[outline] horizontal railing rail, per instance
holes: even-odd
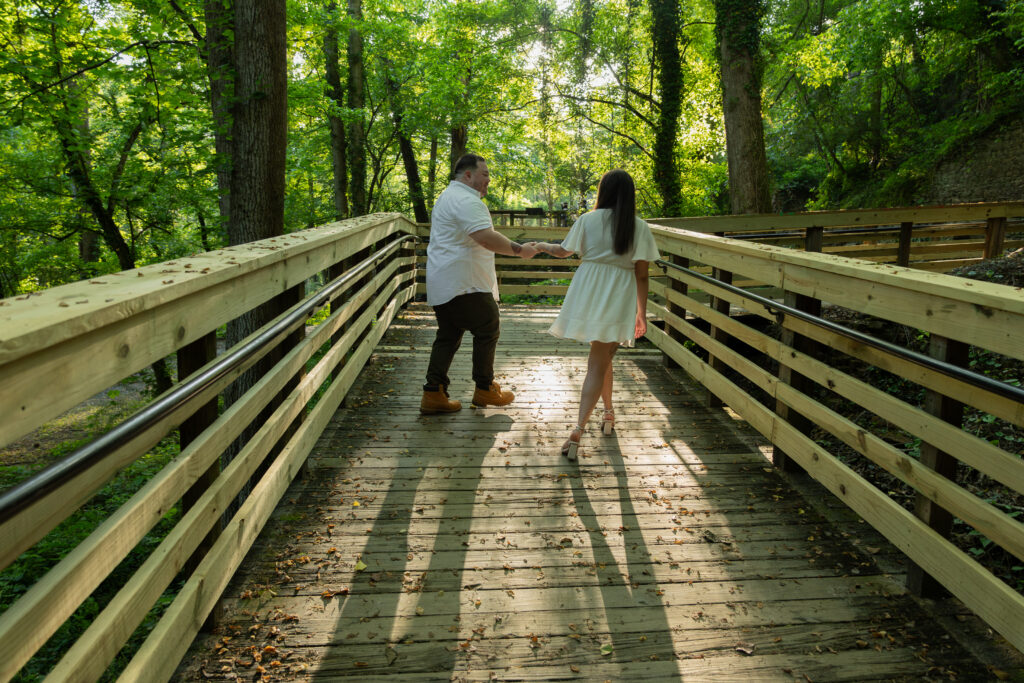
[[[774,462],[783,469],[805,470],[908,556],[908,587],[916,593],[935,596],[947,589],[1019,649],[1024,649],[1024,596],[951,541],[955,519],[962,535],[976,534],[1014,563],[1024,559],[1024,524],[1007,508],[991,503],[985,490],[1003,489],[1007,501],[1024,493],[1024,461],[1011,440],[995,444],[966,428],[965,415],[979,425],[1000,420],[1008,433],[1024,428],[1024,391],[1017,385],[968,370],[970,350],[1024,361],[1024,299],[1013,287],[827,254],[814,253],[654,225],[665,275],[652,281],[649,313],[665,325],[649,327],[647,338],[709,390],[709,401],[727,405],[774,444]],[[877,330],[907,328],[909,339],[926,338],[927,352],[861,332],[827,319],[829,309],[863,320]],[[876,480],[871,472],[884,472],[900,482],[900,492],[887,480]],[[894,396],[892,376],[908,386]],[[974,489],[968,484],[980,478],[989,483]]]
[[[1,371],[42,361],[23,351],[25,338],[46,339],[56,350],[71,342],[88,366],[100,342],[77,342],[64,325],[120,342],[136,316],[143,316],[151,329],[176,331],[192,324],[174,304],[179,297],[195,305],[194,313],[211,312],[192,295],[233,292],[233,300],[221,302],[195,334],[208,335],[232,318],[299,285],[315,291],[219,356],[213,355],[167,394],[64,463],[0,495],[0,556],[4,567],[83,504],[121,468],[146,454],[160,439],[199,414],[231,382],[271,351],[274,359],[249,390],[195,428],[182,450],[0,615],[0,681],[13,677],[173,508],[170,529],[154,549],[137,557],[138,568],[101,604],[89,627],[63,651],[49,675],[53,680],[98,680],[134,633],[141,643],[121,674],[122,680],[167,680],[208,614],[214,611],[225,586],[353,383],[398,309],[414,296],[415,256],[410,246],[416,227],[397,214],[369,216],[185,260],[189,264],[203,263],[174,294],[143,285],[133,298],[125,292],[110,297],[119,305],[84,321],[72,310],[65,319],[46,302],[77,300],[88,283],[52,289],[8,315],[14,330]],[[181,585],[147,637],[137,630],[177,576]],[[87,383],[105,381],[102,367],[86,378],[70,372],[70,379]],[[309,317],[329,303],[331,315],[311,327]],[[224,455],[251,424],[252,436],[242,436],[233,458]],[[36,411],[22,426],[46,419],[49,409]],[[188,331],[175,336],[182,349],[193,343]],[[150,362],[154,350],[127,355]],[[68,383],[66,391],[80,394],[85,390]],[[17,399],[30,405],[29,395]]]
[[[840,335],[860,344],[871,347],[987,391],[1024,404],[1024,389],[897,345],[775,301],[674,263],[660,259],[656,262],[663,270],[672,269],[684,273],[695,279],[760,304],[768,311],[775,315],[777,324],[785,325],[785,316],[792,316],[827,331]]]
[[[314,296],[295,305],[250,339],[233,347],[202,371],[189,377],[104,434],[26,480],[0,493],[0,525],[22,512],[72,478],[80,474],[161,421],[168,419],[210,393],[221,390],[235,377],[255,362],[289,334],[305,324],[307,320],[341,291],[350,286],[383,259],[388,258],[406,242],[416,240],[414,236],[408,235],[393,240],[383,249],[317,292]],[[4,558],[18,555],[24,548],[5,548]]]

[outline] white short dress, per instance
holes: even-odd
[[[580,255],[581,262],[572,279],[559,315],[548,330],[553,336],[587,342],[616,342],[631,347],[634,342],[637,296],[634,261],[656,261],[660,256],[650,229],[647,223],[637,217],[632,249],[624,254],[615,254],[610,209],[597,209],[579,217],[560,246]]]

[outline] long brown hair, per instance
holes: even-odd
[[[633,179],[625,170],[616,169],[606,173],[599,181],[595,209],[611,209],[614,250],[616,254],[625,254],[633,244],[635,229],[635,185]]]

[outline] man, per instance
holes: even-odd
[[[426,270],[427,301],[434,309],[438,327],[429,362],[420,410],[425,414],[452,412],[461,410],[461,402],[449,399],[448,390],[450,365],[466,331],[473,335],[472,374],[476,387],[471,402],[477,406],[504,406],[513,401],[514,393],[502,390],[494,380],[493,362],[499,334],[498,290],[494,264],[494,254],[513,255],[528,259],[538,253],[532,243],[522,244],[513,242],[494,230],[489,211],[480,199],[486,194],[490,173],[484,158],[468,153],[456,162],[452,181],[436,201],[431,214],[431,227]]]

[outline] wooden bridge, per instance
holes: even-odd
[[[615,362],[619,424],[612,438],[588,432],[578,466],[556,454],[572,419],[585,364],[585,348],[543,334],[556,308],[506,304],[496,371],[518,394],[513,406],[422,418],[417,410],[433,315],[414,299],[427,229],[396,215],[374,215],[4,301],[0,311],[0,442],[7,443],[159,358],[177,353],[180,384],[101,439],[0,496],[0,567],[9,565],[179,424],[186,441],[179,455],[0,616],[0,680],[12,679],[159,521],[170,517],[175,525],[49,672],[51,680],[96,680],[117,656],[123,680],[382,678],[401,680],[983,680],[1019,676],[1024,637],[1024,597],[948,540],[954,518],[1017,558],[1024,559],[1024,525],[1012,514],[958,485],[957,468],[1024,495],[1024,459],[961,428],[966,410],[1024,428],[1024,391],[967,370],[970,347],[1024,360],[1024,296],[1016,289],[937,274],[1021,244],[1021,203],[771,216],[652,220],[664,261],[653,273],[649,343],[619,353]],[[572,261],[498,259],[503,293],[563,294]],[[819,317],[823,303],[930,334],[930,356],[865,336]],[[218,327],[285,291],[299,288],[307,297],[251,338],[218,355],[214,341]],[[220,411],[212,399],[284,339],[290,342],[273,368],[241,400]],[[860,473],[860,461],[916,490],[915,512]],[[921,387],[919,406],[889,395],[867,368],[879,368]],[[232,460],[219,464],[226,447],[252,421],[258,429]],[[515,237],[558,238],[565,228],[509,228]],[[842,364],[821,362],[818,344],[849,356]],[[452,374],[469,386],[468,358],[460,357]],[[943,591],[955,597],[934,602],[916,597]],[[246,485],[252,490],[236,510],[230,504]],[[142,647],[120,652],[133,636]]]

